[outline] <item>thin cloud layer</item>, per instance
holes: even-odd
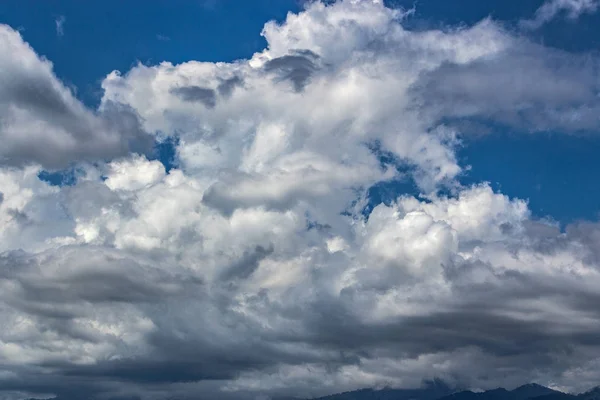
[[[588,14],[596,12],[600,4],[597,0],[548,0],[538,8],[533,18],[531,19],[521,21],[522,26],[529,29],[537,29],[556,18],[560,14],[565,14],[568,19],[575,20],[584,14]]]
[[[573,224],[563,231],[549,221],[533,220],[526,201],[495,192],[485,183],[463,188],[456,180],[465,169],[454,156],[462,134],[451,121],[473,118],[533,131],[555,128],[565,132],[598,129],[597,60],[550,50],[517,37],[489,19],[457,30],[410,31],[403,28],[404,14],[375,0],[343,0],[332,4],[312,3],[280,24],[268,22],[262,31],[269,47],[249,59],[230,63],[191,62],[180,64],[139,65],[124,73],[114,71],[103,80],[104,95],[98,111],[86,110],[54,76],[49,63],[39,58],[11,28],[2,28],[0,48],[12,58],[1,58],[0,86],[7,111],[0,133],[7,144],[0,172],[0,385],[5,398],[52,395],[65,399],[266,398],[281,396],[307,397],[371,386],[417,387],[424,381],[439,378],[456,387],[489,388],[535,382],[576,391],[599,384],[593,372],[600,361],[598,290],[600,286],[600,226],[593,222]],[[162,164],[130,151],[130,140],[146,140],[147,133],[177,137],[177,167],[167,172]],[[365,214],[369,187],[394,179],[414,179],[422,195],[404,195]],[[79,161],[80,174],[75,185],[56,188],[38,179],[40,169],[64,165]]]
[[[64,36],[64,25],[66,21],[66,17],[62,15],[60,16],[59,16],[55,19],[55,23],[56,33],[58,37]]]

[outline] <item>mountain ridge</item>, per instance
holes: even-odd
[[[426,383],[423,388],[415,389],[394,389],[390,388],[376,389],[362,389],[329,395],[305,400],[534,400],[600,400],[600,385],[579,394],[566,393],[543,386],[536,383],[528,383],[511,390],[506,389],[501,387],[480,392],[475,392],[471,390],[454,389],[441,381],[437,380]]]
[[[388,387],[378,389],[366,388],[307,399],[293,396],[275,398],[272,400],[600,400],[600,385],[589,390],[578,394],[565,393],[534,383],[525,384],[511,390],[506,389],[501,387],[480,392],[453,388],[441,380],[426,381],[423,387],[414,389],[396,389]],[[56,397],[49,399],[30,398],[25,400],[72,400],[61,397]]]

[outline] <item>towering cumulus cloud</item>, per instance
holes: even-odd
[[[548,128],[568,133],[600,129],[599,60],[546,48],[503,29],[491,19],[460,29],[411,31],[402,27],[406,15],[375,0],[341,0],[332,4],[310,3],[304,11],[263,27],[268,48],[248,59],[230,63],[189,62],[182,64],[139,65],[124,73],[112,72],[102,83],[104,94],[98,110],[88,110],[53,75],[50,63],[36,55],[10,27],[0,27],[0,294],[0,397],[10,399],[51,396],[67,399],[266,398],[284,396],[308,397],[369,386],[417,387],[426,379],[439,378],[459,387],[489,388],[532,381],[575,391],[599,384],[600,348],[600,228],[595,222],[577,223],[561,231],[554,223],[532,219],[527,202],[495,192],[486,183],[464,188],[457,179],[466,167],[456,160],[463,122],[474,119],[533,133]],[[421,196],[403,195],[366,213],[370,187],[394,179],[414,179]],[[161,162],[148,160],[140,148],[151,137],[175,137],[177,167],[167,172]],[[58,168],[76,162],[82,172],[73,186],[51,186],[37,178],[41,168]]]

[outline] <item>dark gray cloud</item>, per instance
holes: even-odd
[[[9,209],[7,213],[11,216],[11,218],[19,224],[24,225],[31,223],[31,220],[25,212],[15,209]]]
[[[266,248],[259,245],[251,252],[245,251],[241,259],[236,262],[224,271],[221,278],[227,281],[237,279],[246,279],[255,272],[258,267],[260,262],[274,252],[274,248],[272,244]]]
[[[556,351],[566,352],[583,345],[600,349],[600,339],[591,337],[596,325],[582,326],[575,331],[568,329],[570,322],[548,320],[528,321],[509,314],[515,306],[509,299],[526,304],[544,298],[549,305],[570,304],[581,311],[583,304],[595,304],[598,296],[594,293],[584,293],[579,290],[576,305],[572,296],[574,288],[569,283],[545,282],[538,276],[508,273],[504,276],[497,276],[496,281],[488,284],[474,284],[470,282],[462,282],[459,276],[452,277],[456,303],[446,305],[447,311],[434,311],[422,315],[393,318],[379,324],[366,324],[358,319],[355,311],[366,291],[359,286],[344,289],[339,297],[321,297],[311,304],[301,316],[293,305],[281,311],[288,320],[301,320],[305,329],[301,339],[317,346],[365,355],[382,354],[380,350],[401,357],[412,357],[440,352],[452,352],[471,347],[477,348],[489,355],[500,359],[517,357],[530,360],[526,363],[531,366],[555,362],[552,358]],[[459,274],[470,275],[469,266],[461,264]],[[600,314],[595,310],[591,316],[596,320],[600,319]],[[527,368],[519,362],[518,367]],[[547,365],[550,370],[554,366]]]
[[[188,102],[199,102],[203,104],[208,108],[215,108],[217,101],[216,93],[214,89],[197,86],[184,86],[182,87],[172,88],[170,92],[181,99]]]
[[[596,60],[586,56],[574,55],[558,50],[551,50],[528,43],[516,48],[510,48],[490,58],[479,59],[465,64],[445,63],[432,71],[424,73],[412,87],[412,95],[416,97],[416,104],[425,113],[432,113],[434,120],[450,122],[464,128],[464,124],[484,120],[489,130],[489,122],[509,125],[518,129],[535,130],[559,129],[565,131],[590,131],[600,127],[598,112],[600,108],[600,66]],[[472,125],[468,130],[480,129]]]
[[[287,55],[269,60],[264,66],[265,71],[277,74],[280,80],[289,80],[293,85],[295,91],[298,92],[302,91],[316,71],[319,69],[318,60],[319,62],[319,56],[308,50],[299,50],[293,54]]]
[[[285,193],[281,196],[267,196],[257,198],[251,195],[238,194],[236,191],[243,185],[248,185],[252,183],[259,185],[261,184],[260,177],[252,176],[245,174],[237,174],[223,179],[206,190],[203,196],[202,202],[207,205],[219,211],[224,215],[231,215],[237,208],[245,208],[260,205],[273,210],[282,210],[288,208],[297,201],[295,194],[298,192]],[[300,187],[296,191],[301,191],[304,189]]]
[[[24,43],[18,33],[5,26],[0,24],[0,34],[10,38],[16,43],[16,47],[0,46],[0,83],[0,138],[3,144],[0,154],[0,164],[19,167],[33,163],[38,163],[49,169],[57,169],[66,167],[71,163],[79,161],[95,161],[127,155],[131,151],[147,152],[151,147],[152,139],[141,127],[137,114],[130,108],[114,104],[107,104],[97,111],[87,109],[54,75],[50,63],[38,57],[28,45]],[[22,68],[22,63],[27,63],[28,68]]]
[[[203,194],[202,202],[223,214],[229,216],[237,209],[257,207],[263,207],[269,210],[280,211],[288,209],[298,203],[300,197],[318,198],[323,195],[321,190],[324,185],[314,173],[314,169],[309,167],[297,174],[291,173],[279,182],[274,182],[262,174],[250,174],[242,172],[230,172],[222,175],[220,180],[208,188]],[[264,191],[258,192],[256,188],[271,185],[285,183],[295,179],[300,179],[304,179],[303,184],[293,185],[287,190]],[[352,197],[357,193],[353,188],[345,187],[344,183],[338,183],[334,177],[327,185],[338,185],[337,194]]]
[[[35,79],[27,79],[27,76],[22,78],[7,82],[3,88],[4,95],[1,101],[4,103],[10,103],[23,108],[31,110],[45,119],[50,119],[55,118],[65,124],[77,119],[77,111],[70,102],[71,99],[65,98],[64,93],[61,93],[53,81],[39,77]]]
[[[226,98],[230,97],[236,87],[240,87],[243,86],[244,80],[240,76],[235,76],[228,79],[222,80],[218,85],[217,89],[220,95]]]
[[[453,293],[452,300],[425,312],[371,323],[359,315],[369,305],[363,302],[373,295],[383,295],[411,283],[382,275],[378,278],[390,281],[388,286],[376,287],[363,278],[338,293],[327,290],[331,277],[337,273],[332,261],[325,269],[314,268],[309,286],[290,287],[283,298],[265,290],[245,298],[246,310],[269,317],[269,327],[237,311],[236,287],[230,286],[231,280],[247,280],[257,269],[260,261],[277,253],[274,246],[257,246],[226,267],[220,281],[208,287],[191,272],[180,269],[168,272],[156,269],[124,253],[100,247],[68,247],[34,256],[21,252],[4,253],[0,259],[0,277],[3,282],[13,282],[2,293],[3,303],[33,318],[48,332],[93,345],[108,340],[84,329],[76,322],[97,308],[109,304],[133,306],[152,322],[154,328],[145,333],[146,350],[142,354],[84,365],[63,361],[31,365],[17,376],[28,376],[36,382],[9,380],[6,387],[20,390],[49,391],[65,397],[87,391],[98,398],[115,398],[115,381],[120,391],[147,396],[148,386],[235,381],[241,374],[275,370],[282,365],[294,367],[312,363],[328,366],[330,374],[349,366],[376,365],[383,356],[403,361],[440,353],[457,364],[450,374],[442,376],[453,384],[469,387],[480,384],[508,385],[538,379],[542,373],[551,379],[573,364],[585,363],[595,354],[600,354],[600,340],[596,334],[600,313],[595,306],[600,300],[596,291],[583,289],[578,278],[557,280],[541,272],[499,272],[490,265],[465,261],[444,265],[444,275]],[[600,230],[595,225],[579,224],[568,227],[565,233],[532,223],[522,240],[541,254],[554,255],[587,237],[584,249],[597,248],[595,238]],[[537,311],[527,309],[542,301],[550,311],[565,306],[588,317],[575,326],[570,319],[532,318]],[[508,367],[514,368],[506,379],[479,372]],[[38,375],[36,367],[51,368],[54,378],[51,382]],[[493,278],[483,282],[472,282],[473,275],[487,273]],[[466,353],[475,358],[464,361],[459,356]],[[44,339],[27,337],[27,344]],[[417,368],[414,373],[417,377],[425,371]],[[124,307],[123,322],[129,318]]]
[[[190,287],[200,291],[201,280],[187,274],[183,276],[146,266],[131,258],[93,246],[85,247],[63,247],[63,248],[34,256],[30,256],[22,252],[13,252],[5,253],[0,256],[0,277],[13,283],[18,290],[4,293],[4,298],[13,304],[25,307],[29,313],[44,312],[48,309],[53,316],[60,309],[78,314],[78,302],[82,301],[88,304],[117,303],[151,303],[164,301],[168,297],[180,295]],[[49,268],[54,273],[46,273]]]
[[[561,240],[554,240],[554,242],[559,242],[555,245],[556,247],[559,243],[563,248],[567,246],[566,239],[567,238],[574,240],[585,245],[585,247],[589,252],[586,260],[592,264],[600,265],[600,224],[597,222],[584,221],[566,226],[566,238],[562,239],[562,236],[558,236]]]

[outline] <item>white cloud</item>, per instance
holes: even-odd
[[[371,385],[416,386],[424,379],[438,377],[460,385],[478,388],[538,381],[575,390],[590,387],[594,376],[577,368],[593,368],[600,359],[600,344],[591,336],[600,326],[596,295],[600,286],[600,228],[592,223],[572,225],[563,233],[550,223],[533,220],[526,202],[494,192],[486,183],[463,188],[456,179],[463,169],[455,155],[461,132],[439,122],[447,118],[483,117],[533,129],[556,125],[567,131],[598,126],[593,117],[569,123],[564,113],[598,108],[590,83],[597,77],[594,58],[591,63],[529,43],[487,20],[466,29],[411,31],[402,28],[402,13],[384,7],[380,1],[348,0],[326,6],[317,2],[280,24],[268,23],[263,32],[269,47],[250,59],[229,63],[190,62],[177,65],[136,66],[126,73],[113,72],[103,81],[104,97],[97,113],[86,109],[53,77],[49,62],[42,60],[9,28],[0,31],[0,54],[14,52],[24,68],[0,56],[1,73],[19,82],[44,82],[56,97],[22,101],[23,91],[10,92],[8,126],[0,129],[8,145],[0,175],[0,321],[0,385],[14,391],[76,397],[80,394],[135,395],[150,399],[168,396],[247,398],[263,395],[310,396]],[[389,205],[379,204],[367,218],[361,214],[369,186],[401,176],[392,165],[383,165],[381,154],[411,167],[404,174],[417,180],[423,197],[401,196]],[[121,141],[147,132],[178,136],[177,167],[167,173],[161,163],[127,152]],[[75,186],[56,188],[37,179],[41,166],[100,157],[109,161],[81,165],[83,172]],[[40,147],[20,144],[17,129],[29,140],[39,137],[24,125],[46,126]],[[115,123],[110,109],[128,110],[128,123]],[[443,185],[452,190],[451,198],[436,194]],[[527,102],[526,113],[514,101]],[[86,127],[81,135],[70,128]]]
[[[162,180],[165,174],[165,167],[158,161],[149,161],[140,156],[134,156],[129,159],[117,160],[109,164],[107,176],[105,183],[111,190],[135,190],[150,186]]]

